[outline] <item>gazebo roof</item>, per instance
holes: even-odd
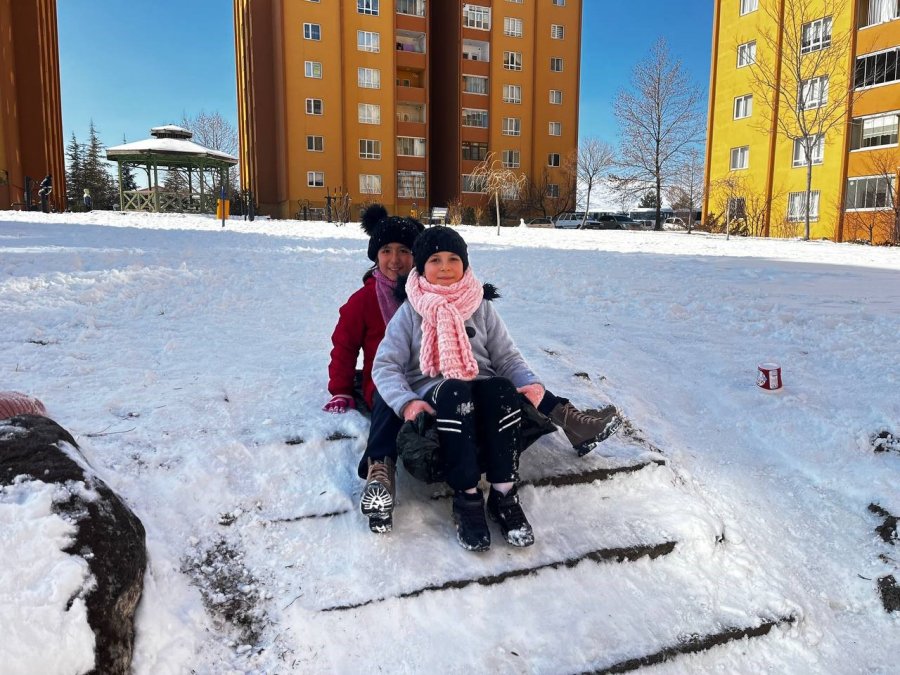
[[[161,137],[163,138],[150,138],[107,148],[107,159],[111,161],[124,161],[146,163],[155,159],[161,164],[173,166],[195,166],[201,163],[205,166],[212,167],[238,164],[239,159],[229,154],[207,148],[185,138]],[[152,131],[163,129],[171,132],[175,130],[186,131],[178,126],[156,127]]]

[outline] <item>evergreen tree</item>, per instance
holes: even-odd
[[[655,190],[651,189],[646,192],[643,196],[639,202],[638,207],[641,208],[656,208],[658,205],[657,195]]]
[[[91,119],[89,130],[89,138],[83,160],[84,183],[82,187],[90,189],[93,200],[93,209],[110,209],[118,200],[117,190],[108,169],[108,162],[103,156],[104,146],[100,140],[95,125]]]
[[[66,177],[66,186],[67,190],[66,195],[69,208],[73,210],[79,210],[82,203],[81,196],[83,194],[84,180],[84,146],[78,142],[76,135],[73,130],[71,139],[66,149],[65,153],[67,166]]]

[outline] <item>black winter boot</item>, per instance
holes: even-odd
[[[492,520],[499,523],[503,536],[510,545],[518,547],[524,547],[531,546],[534,542],[533,530],[521,507],[517,492],[518,487],[514,486],[507,494],[503,495],[492,487],[487,502],[487,509]]]
[[[462,491],[456,491],[453,498],[452,512],[459,543],[468,550],[480,552],[490,549],[490,533],[486,520],[482,493],[479,488],[473,495]]]
[[[616,407],[611,405],[595,411],[580,411],[568,402],[557,404],[550,413],[549,417],[553,423],[562,428],[566,436],[579,456],[583,456],[590,452],[594,447],[618,431],[623,419],[619,416]]]

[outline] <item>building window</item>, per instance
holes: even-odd
[[[831,17],[825,17],[803,25],[801,36],[801,55],[826,48],[831,45],[832,27],[832,21]]]
[[[504,17],[504,34],[508,36],[517,37],[522,37],[523,33],[523,23],[522,19],[508,17]]]
[[[377,69],[358,67],[358,86],[362,88],[380,89],[380,70]]]
[[[734,113],[733,117],[735,120],[747,118],[752,115],[752,109],[753,95],[745,95],[734,98]]]
[[[381,143],[379,140],[369,139],[359,139],[359,157],[365,159],[381,159]]]
[[[549,136],[561,136],[561,122],[549,122]]]
[[[502,166],[505,168],[520,168],[520,150],[504,150],[502,153]]]
[[[504,51],[503,65],[504,69],[516,71],[521,71],[523,68],[522,53],[520,52]]]
[[[381,194],[381,175],[361,174],[359,176],[359,190],[361,194]]]
[[[551,26],[551,39],[557,39],[561,40],[564,39],[565,30],[563,25],[553,24]]]
[[[323,100],[315,98],[306,98],[306,114],[313,115],[323,115]]]
[[[859,57],[856,60],[854,83],[855,89],[863,88],[900,80],[900,48],[894,48],[875,54],[871,54]]]
[[[523,1],[525,0],[505,0],[508,2],[515,4],[523,4]]]
[[[860,0],[858,12],[858,27],[862,28],[894,20],[900,17],[900,3],[896,0]]]
[[[488,94],[488,78],[486,77],[469,75],[463,75],[463,88],[466,93],[485,95]]]
[[[758,9],[758,0],[740,0],[740,15],[745,15]]]
[[[502,135],[515,136],[519,136],[521,133],[521,119],[516,117],[507,117],[503,118],[502,131]]]
[[[377,16],[379,13],[379,0],[357,0],[357,13]]]
[[[322,66],[321,62],[305,61],[305,77],[310,78],[322,79]]]
[[[358,104],[358,120],[360,123],[371,124],[381,124],[381,114],[380,105],[376,104],[362,104]]]
[[[397,172],[397,196],[401,198],[426,198],[426,174],[423,172],[401,170]]]
[[[756,51],[756,40],[738,45],[737,54],[737,67],[739,68],[747,66],[755,63]]]
[[[806,139],[797,139],[794,141],[793,162],[794,167],[807,166],[806,145]],[[822,164],[824,157],[824,135],[819,134],[812,139],[812,164]]]
[[[397,138],[397,155],[403,156],[424,157],[426,144],[424,138],[410,137],[404,137],[402,136]]]
[[[315,152],[323,152],[324,148],[324,136],[307,135],[307,150]]]
[[[807,209],[805,208],[807,195],[807,192],[791,192],[789,196],[787,220],[792,222],[805,221]],[[809,195],[809,216],[810,220],[818,220],[819,214],[819,191],[812,191]]]
[[[547,197],[554,198],[559,198],[560,192],[559,185],[555,184],[549,183],[546,191]]]
[[[488,128],[488,111],[486,110],[462,108],[462,126],[485,128]]]
[[[565,6],[565,0],[553,0],[552,3],[555,6]]]
[[[370,52],[380,52],[380,34],[376,32],[357,30],[357,45],[359,51]]]
[[[425,0],[397,0],[396,7],[396,13],[401,14],[424,17],[425,15]]]
[[[462,160],[479,161],[483,161],[486,157],[488,153],[488,144],[483,142],[478,142],[462,141]]]
[[[851,127],[851,150],[889,146],[898,144],[898,123],[900,116],[896,113],[867,118],[853,119]]]
[[[877,176],[873,177],[861,177],[848,179],[845,206],[846,210],[882,209],[893,208],[893,185],[892,177],[884,176]]]
[[[828,97],[828,85],[829,81],[827,76],[821,76],[802,81],[798,87],[798,110],[808,110],[818,108],[823,106],[827,103]]]
[[[561,90],[550,90],[549,95],[549,100],[550,104],[554,104],[558,105],[562,104],[562,99],[563,95]]]
[[[471,5],[467,4],[463,6],[463,24],[465,27],[482,30],[490,30],[491,24],[491,8],[478,5]]]
[[[550,70],[553,72],[563,72],[564,63],[563,58],[559,57],[550,57]]]
[[[307,183],[308,187],[324,187],[324,172],[318,171],[307,171]]]
[[[548,156],[548,161],[547,163],[549,167],[560,167],[560,154],[556,153],[549,153]]]
[[[522,87],[519,85],[503,85],[503,102],[520,104],[522,99]]]
[[[319,24],[307,23],[303,24],[304,39],[317,41],[321,39],[321,29]]]
[[[730,170],[736,170],[747,169],[749,165],[749,146],[741,146],[743,147],[731,148]]]
[[[485,191],[485,181],[483,177],[480,178],[467,174],[462,175],[461,187],[463,192],[482,193]]]

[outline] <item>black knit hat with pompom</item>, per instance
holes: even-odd
[[[429,228],[417,238],[413,250],[415,266],[419,274],[423,276],[425,265],[430,256],[441,251],[451,252],[456,254],[462,259],[464,272],[468,267],[469,263],[466,243],[459,233],[450,227],[442,226],[435,226]]]
[[[419,222],[411,218],[390,217],[382,204],[373,204],[366,209],[362,216],[361,228],[370,236],[367,254],[370,261],[377,262],[379,250],[384,246],[391,243],[399,243],[412,250],[413,244],[419,234],[424,230],[424,226]]]

